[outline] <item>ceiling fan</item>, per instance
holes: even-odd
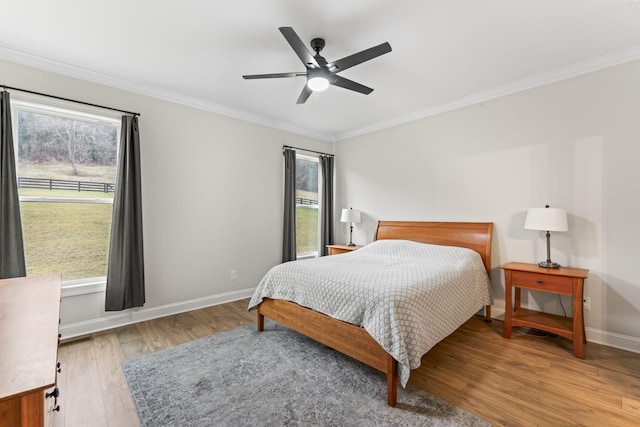
[[[387,42],[332,62],[328,62],[320,54],[325,45],[325,40],[321,38],[315,38],[309,43],[315,52],[315,56],[309,51],[294,30],[290,27],[279,27],[280,31],[305,66],[307,72],[297,72],[250,75],[243,75],[243,79],[284,78],[306,76],[307,81],[298,99],[296,104],[304,104],[312,92],[325,90],[330,84],[368,95],[373,89],[338,75],[337,74],[349,68],[392,51],[390,44]]]

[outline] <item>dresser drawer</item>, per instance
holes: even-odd
[[[572,277],[552,275],[521,271],[512,271],[511,276],[512,286],[539,290],[571,295],[572,293]]]

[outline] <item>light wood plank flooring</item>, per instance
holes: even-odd
[[[425,355],[420,368],[413,371],[410,382],[499,426],[552,426],[575,425],[602,426],[640,426],[640,355],[590,343],[586,344],[586,360],[573,358],[570,341],[560,338],[545,338],[529,336],[524,329],[515,328],[511,341],[502,338],[502,321],[487,323],[475,316]],[[255,321],[255,314],[246,312],[248,299],[109,330],[64,343],[58,351],[63,370],[59,377],[61,410],[54,418],[57,427],[138,426],[137,416],[119,364],[123,361]]]

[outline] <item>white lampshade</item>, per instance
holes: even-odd
[[[350,209],[342,209],[341,217],[340,221],[343,222],[356,223],[360,223],[361,221],[361,215],[360,210],[356,209],[348,208]]]
[[[329,81],[324,77],[313,77],[308,79],[307,84],[307,85],[311,90],[315,92],[322,91],[326,90],[329,86]]]
[[[530,208],[528,211],[524,227],[526,229],[548,231],[568,231],[567,215],[565,209],[557,208],[551,208],[547,207],[545,208]]]

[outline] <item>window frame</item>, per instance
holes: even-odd
[[[106,110],[91,106],[32,94],[21,93],[11,97],[11,113],[14,150],[16,162],[16,170],[19,174],[18,119],[19,111],[24,111],[39,114],[46,114],[68,119],[77,120],[111,126],[117,128],[116,139],[116,159],[119,159],[122,113]],[[104,276],[92,277],[62,281],[62,297],[72,296],[106,291],[106,275]],[[91,198],[48,196],[19,196],[19,202],[75,203],[98,204],[113,204],[113,198]]]

